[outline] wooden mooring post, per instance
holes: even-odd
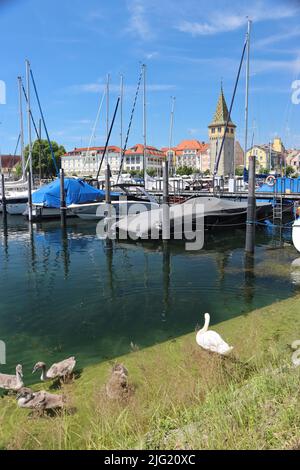
[[[246,234],[245,249],[246,253],[250,254],[254,253],[255,241],[255,234],[256,212],[256,208],[255,185],[255,156],[252,154],[249,158],[249,170],[248,193],[247,219],[246,226]]]
[[[5,218],[7,214],[6,205],[5,187],[5,185],[4,175],[2,172],[1,175],[1,185],[2,203],[2,207],[3,215]]]
[[[30,171],[28,171],[27,174],[27,178],[28,196],[28,218],[29,222],[32,222],[32,176]]]
[[[65,227],[66,225],[66,201],[65,197],[64,178],[64,170],[62,169],[60,169],[60,207],[61,223],[62,227]]]
[[[107,204],[111,204],[111,183],[110,178],[111,174],[110,170],[110,166],[107,162],[107,164],[105,172],[105,201]]]
[[[162,220],[162,235],[163,241],[168,241],[170,238],[170,219],[169,196],[169,172],[168,161],[163,162],[163,197]]]

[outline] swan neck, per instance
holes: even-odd
[[[206,332],[207,331],[209,326],[210,318],[211,317],[207,316],[205,318],[205,322],[203,328],[199,331],[202,333]]]
[[[41,380],[44,381],[46,380],[47,376],[46,370],[46,366],[44,364],[42,368]]]
[[[23,382],[22,377],[19,371],[17,371],[16,374],[17,384],[21,386],[23,385]]]

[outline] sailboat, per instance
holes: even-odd
[[[16,181],[9,181],[5,183],[5,187],[6,209],[9,214],[14,214],[19,215],[23,213],[26,207],[28,200],[28,194],[26,177],[25,168],[26,170],[24,151],[24,136],[23,121],[22,98],[22,86],[21,77],[18,77],[19,103],[20,129],[20,134],[19,136],[20,140],[21,154],[22,172],[22,176],[20,180]],[[2,212],[2,197],[1,195],[0,211]]]

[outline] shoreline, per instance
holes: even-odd
[[[73,383],[64,385],[62,391],[67,397],[72,413],[64,412],[61,416],[30,418],[28,410],[18,409],[14,395],[0,398],[0,448],[5,449],[204,449],[296,448],[300,443],[300,400],[298,394],[300,375],[300,369],[291,367],[291,343],[300,337],[300,294],[290,298],[212,326],[235,349],[229,357],[221,357],[202,350],[196,345],[194,332],[120,357],[113,361],[107,361],[87,367],[80,372],[80,376]],[[134,391],[126,402],[110,400],[105,396],[104,387],[114,362],[122,362],[129,370],[129,381]],[[51,383],[34,385],[33,390],[49,389],[55,394],[60,390],[51,390]]]

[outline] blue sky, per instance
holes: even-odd
[[[125,89],[124,108],[124,134],[127,127],[141,62],[147,63],[147,143],[160,147],[169,145],[170,97],[176,96],[174,130],[174,144],[187,137],[207,141],[207,126],[212,118],[219,93],[221,78],[228,105],[231,97],[246,30],[246,15],[253,20],[251,51],[251,64],[249,117],[250,135],[254,129],[254,141],[258,143],[267,142],[276,134],[281,136],[288,147],[296,146],[300,148],[300,106],[291,102],[291,86],[293,81],[300,77],[300,3],[295,1],[257,0],[249,1],[225,0],[103,0],[0,0],[0,26],[1,46],[0,79],[5,81],[7,89],[7,104],[0,106],[0,148],[3,153],[13,152],[19,131],[18,114],[17,75],[25,75],[25,58],[29,59],[34,73],[51,138],[70,149],[75,146],[88,145],[107,73],[111,73],[111,113],[118,94],[120,74],[124,74]],[[244,68],[231,118],[237,125],[237,138],[243,142],[244,126],[245,73]],[[142,101],[140,96],[134,118],[129,145],[142,141]],[[105,137],[105,107],[103,107],[93,144],[103,145]],[[120,128],[118,119],[110,142],[119,145]],[[34,115],[38,117],[36,104],[32,103]]]

